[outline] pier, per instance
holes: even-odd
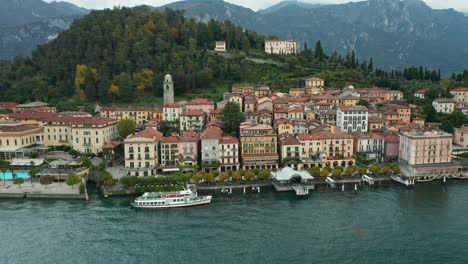
[[[392,179],[390,175],[363,175],[362,177],[362,181],[366,183],[370,186],[374,186],[389,185],[391,182],[392,184]]]
[[[362,183],[362,179],[363,178],[354,176],[348,177],[334,176],[330,176],[326,178],[326,183],[332,188],[336,188],[341,185],[341,191],[345,191],[346,187],[347,187],[351,186],[356,192],[358,189],[358,185],[359,187]]]

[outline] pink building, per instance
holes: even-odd
[[[186,104],[186,111],[193,110],[200,110],[208,114],[212,111],[213,111],[215,107],[213,106],[215,105],[213,101],[209,101],[208,99],[204,98],[196,98],[198,99],[194,99]]]
[[[195,131],[181,131],[181,135],[178,148],[179,146],[180,164],[182,165],[192,167],[190,168],[184,168],[184,171],[188,171],[193,170],[193,166],[198,163],[198,147],[199,133]]]
[[[435,173],[440,176],[440,174],[451,173],[452,157],[452,135],[436,129],[414,129],[406,131],[401,131],[400,134],[399,161],[402,169],[402,173],[407,176],[422,176],[427,177],[426,172],[431,174]],[[440,167],[442,170],[438,171]]]

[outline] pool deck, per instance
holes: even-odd
[[[27,181],[19,187],[11,182],[13,181],[6,181],[6,185],[4,187],[3,179],[0,183],[0,198],[15,198],[22,199],[26,198],[31,199],[80,199],[85,200],[87,197],[86,193],[81,195],[79,192],[79,184],[72,187],[67,185],[64,183],[53,183],[46,186],[39,183],[32,183]]]

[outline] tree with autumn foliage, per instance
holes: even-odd
[[[154,76],[154,72],[151,69],[145,68],[140,71],[141,72],[136,73],[134,78],[135,78],[137,84],[136,88],[137,94],[141,97],[143,97],[146,90],[150,90],[152,88]]]

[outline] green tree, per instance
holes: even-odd
[[[74,185],[75,185],[81,182],[81,180],[80,176],[79,176],[72,172],[70,172],[67,176],[66,180],[66,184],[73,187],[72,188],[73,190]]]
[[[392,168],[393,173],[398,174],[400,174],[401,170],[400,171],[400,166],[398,164],[394,164],[393,163]]]
[[[359,174],[363,175],[367,173],[368,170],[366,166],[360,166],[359,169]]]
[[[260,179],[266,180],[267,179],[270,177],[270,171],[266,170],[261,170],[263,171],[260,171],[258,175],[259,175]]]
[[[238,136],[240,124],[245,121],[245,117],[240,108],[238,103],[232,102],[228,102],[222,111],[221,122],[222,120],[223,126],[223,131],[228,134],[230,134],[234,136]]]
[[[124,139],[131,134],[135,132],[135,123],[133,120],[129,119],[123,119],[119,121],[117,125],[117,129],[119,133],[119,136]]]
[[[356,105],[358,105],[368,107],[370,106],[369,102],[366,100],[360,99]]]
[[[114,185],[115,181],[113,178],[113,176],[108,172],[102,172],[99,176],[98,182],[106,186],[109,186]]]
[[[382,169],[381,169],[384,174],[389,174],[392,170],[391,166],[387,164],[386,163],[383,167],[382,165]]]
[[[330,172],[327,168],[323,168],[321,171],[321,173],[320,173],[322,177],[326,177],[329,176]]]
[[[128,188],[130,187],[134,187],[138,182],[138,178],[135,176],[127,176],[120,178],[120,180],[119,180],[121,184]]]
[[[228,173],[224,172],[225,173],[221,173],[219,177],[219,180],[222,182],[227,181],[229,178],[230,177]]]
[[[346,168],[346,175],[351,176],[356,172],[356,167],[352,166],[350,166]]]
[[[253,171],[249,170],[250,171],[246,171],[245,175],[245,179],[247,180],[251,180],[255,179],[255,173],[254,175]]]
[[[48,184],[49,185],[53,183],[53,178],[51,177],[41,177],[39,181],[40,181],[40,184],[45,185],[45,187],[46,189]]]
[[[434,107],[430,104],[426,104],[423,108],[423,112],[426,117],[426,122],[433,122],[437,121],[437,113]]]
[[[375,175],[375,174],[379,174],[381,172],[381,168],[380,165],[376,164],[375,164],[373,165],[369,168],[369,170],[370,172]]]
[[[333,176],[342,176],[340,175],[344,172],[340,169],[338,168],[333,169],[333,173],[332,171]]]
[[[321,61],[322,61],[324,56],[324,52],[321,44],[321,41],[320,40],[316,42],[315,51],[315,58]]]
[[[319,177],[321,175],[320,172],[320,168],[318,167],[312,167],[309,172],[310,172],[310,174],[314,177]]]
[[[13,183],[19,186],[19,188],[21,188],[21,184],[24,184],[25,180],[22,178],[15,178],[13,181]]]

